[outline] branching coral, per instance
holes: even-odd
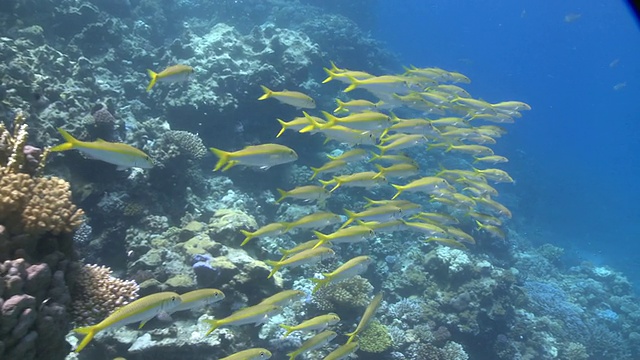
[[[111,269],[107,267],[95,265],[85,265],[81,268],[76,281],[76,287],[72,293],[73,301],[71,308],[71,312],[74,322],[80,326],[96,324],[110,314],[116,309],[129,303],[137,298],[139,288],[136,282],[131,280],[126,281],[113,277]]]

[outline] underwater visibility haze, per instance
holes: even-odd
[[[0,348],[0,360],[227,359],[501,360],[532,359],[597,360],[640,359],[640,256],[640,191],[637,186],[640,158],[640,27],[632,8],[622,1],[508,1],[228,0],[5,0],[0,6]]]

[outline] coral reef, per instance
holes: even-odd
[[[78,327],[97,324],[113,312],[117,308],[125,305],[138,298],[138,284],[134,281],[130,281],[121,280],[112,276],[112,271],[108,267],[91,264],[86,264],[80,268],[76,276],[72,293],[73,300],[70,308],[70,312],[74,322]]]

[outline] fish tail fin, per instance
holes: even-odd
[[[363,197],[364,199],[367,203],[364,207],[366,208],[371,206],[375,205],[375,201],[372,199],[367,197]]]
[[[346,77],[351,81],[351,85],[349,85],[346,89],[342,90],[345,92],[349,92],[355,89],[360,85],[362,84],[359,80],[349,75],[345,74]]]
[[[328,236],[317,231],[313,231],[314,235],[320,240],[318,242],[312,249],[318,248],[330,240],[329,239]]]
[[[390,129],[391,128],[385,128],[381,134],[380,137],[381,141],[382,139],[382,138],[386,137],[386,136],[388,133]]]
[[[347,221],[339,228],[341,229],[346,227],[354,221],[356,220],[357,216],[357,214],[349,210],[345,209],[344,211],[348,218]]]
[[[277,139],[279,137],[287,130],[288,126],[282,119],[277,119],[277,120],[280,124],[282,128],[281,129],[276,136]]]
[[[383,155],[376,154],[375,152],[371,151],[369,152],[372,154],[371,159],[367,162],[372,162],[380,158]]]
[[[280,195],[280,198],[276,200],[276,203],[280,203],[282,201],[288,196],[288,192],[282,189],[280,189],[278,188],[277,190]]]
[[[264,100],[269,98],[273,95],[273,91],[268,88],[265,86],[261,85],[262,91],[263,89],[264,94],[257,99],[260,100]]]
[[[310,279],[315,285],[313,289],[312,290],[312,294],[316,293],[319,289],[328,284],[330,280],[325,274],[322,275],[325,275],[325,278],[321,279],[313,278]]]
[[[61,128],[57,129],[62,136],[66,142],[62,144],[55,146],[50,149],[50,151],[63,151],[72,149],[80,142],[76,139],[69,133],[65,130]]]
[[[149,69],[147,69],[147,72],[150,78],[150,81],[146,89],[147,92],[151,90],[156,83],[158,78],[158,74],[155,72]]]
[[[332,192],[336,190],[336,189],[340,187],[342,183],[336,180],[336,185],[329,191]]]
[[[230,153],[219,149],[214,148],[210,148],[210,149],[219,159],[214,169],[214,171],[221,169],[224,165],[228,163],[230,158]]]
[[[349,337],[345,345],[351,343],[354,339],[357,334],[357,333],[355,330],[354,332],[344,334]]]
[[[244,236],[245,234],[245,238],[241,244],[241,246],[243,246],[247,244],[250,240],[254,238],[254,234],[253,233],[246,230],[241,229],[240,231]]]
[[[404,190],[404,187],[401,185],[391,184],[397,191],[397,193],[393,196],[391,200],[393,200],[397,198]]]
[[[330,81],[334,80],[336,75],[332,70],[325,67],[324,66],[323,70],[327,73],[328,77],[322,81],[323,85],[325,83],[331,82]]]
[[[383,156],[385,154],[385,150],[386,150],[385,146],[381,145],[376,145],[374,146],[380,150],[380,156]]]
[[[332,61],[330,61],[331,67],[331,71],[336,72],[336,73],[339,72],[343,72],[343,69],[338,68],[334,62]]]
[[[322,111],[322,113],[325,117],[327,119],[327,123],[323,126],[327,128],[334,126],[336,123],[338,119],[337,117],[325,111]]]
[[[319,173],[320,169],[315,167],[310,167],[310,168],[313,172],[313,173],[309,180],[313,180]]]
[[[475,164],[479,162],[481,160],[477,157],[474,157],[474,161],[471,163]]]
[[[449,144],[445,151],[446,152],[450,152],[453,148],[453,144]]]
[[[285,338],[289,335],[295,330],[294,326],[284,325],[285,324],[280,324],[279,326],[287,331],[285,333],[283,336],[283,338]]]
[[[371,179],[376,179],[382,176],[384,176],[384,169],[385,169],[382,165],[378,164],[375,164],[376,169],[378,169],[378,173]]]
[[[217,320],[213,319],[205,319],[204,322],[210,324],[211,326],[211,328],[205,333],[204,337],[208,336],[210,334],[215,330],[221,326],[221,323]]]
[[[475,220],[475,221],[478,226],[477,230],[482,230],[484,227],[484,225],[480,222],[477,220]]]
[[[323,125],[317,122],[314,118],[310,116],[307,112],[303,111],[303,114],[308,121],[309,121],[310,125],[307,126],[300,130],[298,131],[301,133],[306,133],[316,129],[319,129],[323,127]]]
[[[318,180],[325,189],[328,185],[330,185],[335,181],[333,180]],[[317,173],[318,173],[318,169],[316,168],[312,168],[313,171],[314,169],[314,178]]]
[[[281,267],[278,263],[278,262],[271,260],[266,260],[265,263],[269,265],[273,268],[269,275],[268,275],[267,279],[271,278],[280,268]]]
[[[338,99],[336,99],[336,102],[338,106],[333,112],[334,113],[346,112],[348,111],[344,108],[345,104],[342,100]]]
[[[72,330],[75,332],[80,334],[84,334],[86,335],[78,346],[75,350],[76,353],[78,353],[88,345],[88,344],[99,330],[94,326],[90,326],[86,327],[82,327],[74,329]]]

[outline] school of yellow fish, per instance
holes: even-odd
[[[411,231],[424,240],[461,249],[476,243],[474,237],[460,228],[461,224],[473,224],[493,238],[503,241],[507,238],[501,227],[504,220],[512,218],[509,209],[496,200],[499,192],[490,184],[515,182],[507,172],[490,166],[509,161],[506,157],[494,154],[490,146],[506,132],[499,124],[513,123],[529,105],[519,101],[507,101],[493,104],[474,98],[459,85],[471,83],[466,75],[437,68],[407,68],[404,74],[375,76],[365,72],[338,68],[333,62],[323,83],[338,81],[346,84],[345,94],[360,88],[378,101],[360,99],[338,100],[333,114],[322,110],[323,118],[311,115],[306,111],[291,121],[277,120],[282,127],[276,138],[287,130],[324,135],[327,142],[334,141],[351,147],[337,156],[330,156],[324,165],[312,169],[310,184],[287,190],[278,189],[278,203],[287,199],[324,203],[336,190],[351,187],[372,189],[388,185],[396,191],[392,198],[375,200],[367,198],[363,209],[345,209],[346,221],[338,214],[322,211],[304,216],[294,221],[267,224],[253,232],[241,231],[245,237],[242,246],[257,238],[278,236],[292,229],[311,229],[316,237],[289,249],[281,249],[281,260],[265,260],[272,268],[269,278],[281,269],[317,263],[335,255],[335,244],[365,242],[383,232]],[[121,308],[98,325],[74,330],[86,336],[76,350],[80,352],[98,331],[140,321],[141,325],[161,312],[172,312],[201,307],[224,299],[224,294],[217,289],[203,289],[181,295],[169,292],[149,295]],[[249,146],[233,152],[212,148],[212,152],[219,158],[214,170],[225,171],[236,165],[258,167],[263,169],[297,160],[297,153],[284,145],[269,143]],[[264,323],[286,306],[308,295],[299,290],[285,290],[251,306],[241,309],[223,319],[203,320],[211,326],[206,335],[223,326]],[[295,331],[318,332],[287,356],[292,360],[304,353],[323,347],[337,337],[337,333],[327,329],[340,321],[338,314],[330,313],[312,318],[295,325],[280,325],[286,330],[285,337]],[[358,350],[356,338],[368,325],[382,301],[384,295],[380,292],[372,300],[346,342],[323,359],[345,359]],[[373,261],[368,255],[354,257],[320,279],[313,278],[315,292],[322,287],[364,273]],[[424,169],[410,156],[401,151],[454,153],[469,165],[458,169],[437,168]],[[274,91],[263,86],[262,101],[271,98],[300,109],[315,109],[316,102],[304,93],[292,91]],[[225,358],[229,360],[268,359],[272,355],[267,349],[256,348],[245,350]],[[399,118],[394,111],[402,107],[423,115],[417,118]],[[349,171],[356,163],[366,167],[368,161],[371,170],[353,173]],[[414,193],[413,198],[426,201],[413,202],[401,198],[406,193]],[[330,233],[321,233],[322,229],[340,224],[340,228]],[[162,78],[162,73],[150,76]]]

